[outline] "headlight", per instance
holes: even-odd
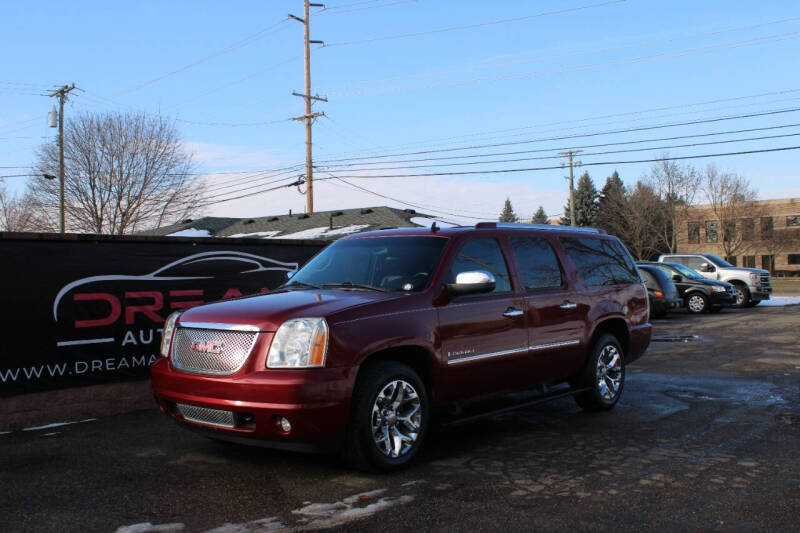
[[[173,335],[176,321],[180,314],[181,313],[176,311],[169,315],[166,320],[163,327],[160,355],[163,357],[169,357],[169,351]]]
[[[277,329],[268,353],[267,368],[307,368],[324,366],[328,341],[328,327],[324,318],[301,318],[286,321]]]
[[[727,290],[725,286],[718,286],[714,285],[716,286],[712,286],[712,291],[715,292],[726,292],[726,290]]]
[[[760,277],[761,276],[757,273],[750,273],[749,276],[751,280],[758,280]]]

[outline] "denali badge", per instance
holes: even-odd
[[[201,342],[192,341],[190,344],[190,350],[197,352],[215,354],[220,354],[222,350],[223,343],[219,341],[215,341]]]

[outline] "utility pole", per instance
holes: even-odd
[[[69,93],[76,88],[75,83],[69,86],[65,85],[53,91],[49,96],[58,98],[59,102],[58,123],[59,132],[58,136],[59,152],[60,211],[60,234],[65,233],[65,176],[64,153],[64,104]]]
[[[574,182],[573,167],[582,165],[580,161],[574,161],[573,156],[581,152],[581,150],[570,150],[568,151],[559,153],[558,155],[568,157],[568,162],[561,162],[561,167],[569,165],[569,189],[570,225],[574,226],[576,225],[574,201]]]
[[[289,17],[304,24],[304,57],[305,79],[305,94],[295,92],[291,94],[305,99],[305,114],[294,118],[294,120],[304,120],[306,129],[306,177],[307,213],[313,214],[313,170],[312,147],[312,124],[314,119],[325,114],[323,113],[312,113],[312,100],[327,102],[327,98],[311,95],[310,44],[324,44],[324,41],[310,40],[310,7],[326,7],[322,3],[310,3],[309,0],[304,0],[304,17],[302,18],[289,14]]]

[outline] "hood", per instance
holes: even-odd
[[[736,272],[766,274],[770,273],[766,270],[757,268],[741,267],[725,267],[721,269],[728,273],[732,271]]]
[[[257,326],[260,331],[274,332],[285,321],[291,318],[306,317],[327,317],[334,313],[348,308],[379,301],[397,298],[399,294],[355,290],[325,289],[323,290],[294,290],[241,298],[213,303],[191,308],[181,314],[179,323],[187,323],[191,322],[245,325]]]
[[[701,281],[708,285],[721,286],[727,287],[725,288],[727,289],[733,289],[733,285],[730,283],[722,281],[717,280],[713,280],[705,278],[706,279],[700,280],[695,280],[697,281]]]

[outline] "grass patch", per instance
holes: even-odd
[[[773,294],[777,296],[791,296],[800,295],[800,278],[787,279],[773,278],[772,277],[771,282],[773,289]]]

